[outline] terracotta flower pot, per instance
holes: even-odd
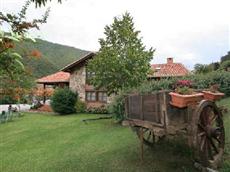
[[[220,92],[216,93],[209,91],[202,91],[204,95],[204,99],[212,101],[215,101],[221,99],[225,94]]]
[[[174,92],[170,92],[169,95],[171,95],[171,100],[170,104],[172,104],[172,105],[180,108],[184,108],[188,106],[190,104],[195,104],[203,99],[203,93],[197,93],[190,95],[182,95]]]

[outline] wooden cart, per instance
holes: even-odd
[[[171,98],[168,91],[161,91],[155,93],[143,95],[137,94],[128,95],[125,102],[126,120],[122,122],[124,125],[129,126],[134,130],[143,143],[150,146],[154,144],[157,140],[181,134],[187,140],[187,144],[194,150],[194,159],[205,167],[218,168],[221,164],[224,151],[225,136],[224,131],[224,127],[222,118],[222,114],[214,102],[206,100],[202,100],[202,101],[184,108],[176,108],[169,103]]]

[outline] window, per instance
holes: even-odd
[[[96,92],[86,92],[86,100],[89,101],[96,101]]]
[[[107,96],[106,92],[98,92],[98,101],[107,102]]]
[[[86,101],[94,101],[107,102],[107,96],[106,92],[102,92],[98,91],[98,92],[97,92],[90,91],[86,92]]]

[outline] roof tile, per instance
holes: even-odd
[[[185,68],[185,67],[183,64],[179,63],[169,63],[171,64],[165,63],[167,64],[152,64],[151,67],[154,72],[152,76],[150,77],[163,77],[180,76],[184,76],[188,74],[189,74],[189,70]]]
[[[65,82],[69,82],[70,74],[71,73],[65,72],[60,71],[60,72],[55,73],[41,78],[36,81],[38,83],[52,83]]]

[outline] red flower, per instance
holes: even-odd
[[[191,87],[192,86],[192,82],[189,80],[181,80],[177,81],[177,85],[176,83],[177,87]]]

